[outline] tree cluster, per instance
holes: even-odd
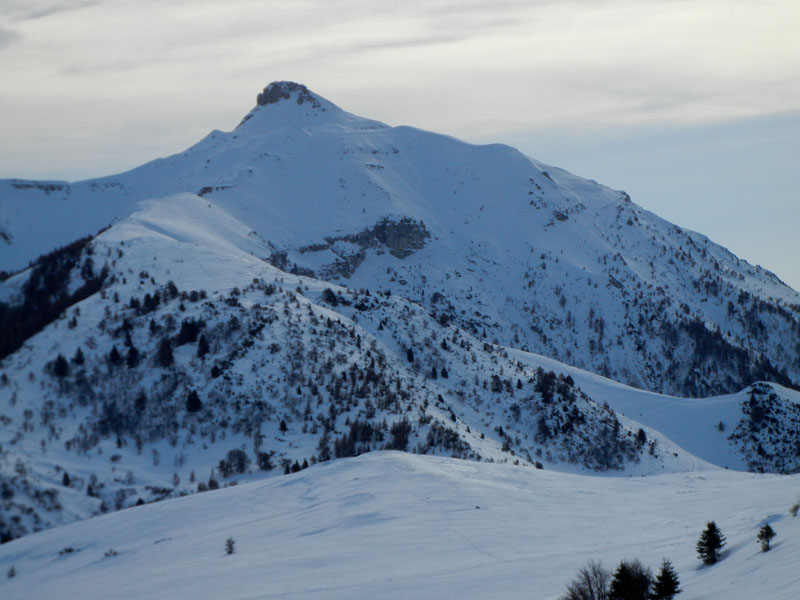
[[[664,560],[657,576],[653,578],[652,571],[638,560],[622,560],[613,575],[598,562],[591,561],[580,569],[576,577],[567,584],[567,590],[560,600],[671,600],[682,591],[677,573],[669,560]]]

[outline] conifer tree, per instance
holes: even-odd
[[[205,336],[201,334],[198,341],[197,352],[197,357],[202,358],[210,351],[209,346]]]
[[[162,367],[170,367],[174,362],[174,358],[172,350],[172,346],[169,338],[165,337],[161,339],[158,350],[158,365]]]
[[[187,412],[192,413],[199,412],[202,407],[202,403],[196,391],[192,390],[187,394],[186,404],[186,408]]]
[[[641,564],[638,560],[631,561],[622,561],[613,576],[609,589],[609,600],[647,600],[649,596],[649,592],[652,580],[652,574],[650,569]]]
[[[85,361],[85,358],[81,348],[79,347],[78,347],[72,359],[71,359],[74,364],[79,365],[83,365]]]
[[[128,350],[126,357],[126,363],[128,368],[134,368],[138,363],[139,357],[139,353],[137,348],[131,344]]]
[[[770,542],[776,535],[774,529],[768,524],[764,524],[760,529],[757,536],[757,541],[761,544],[761,548],[763,552],[769,551],[770,547]]]
[[[110,365],[116,366],[120,364],[122,360],[122,358],[118,350],[115,345],[114,345],[109,353],[108,357],[108,361]]]
[[[69,373],[69,365],[66,359],[62,354],[58,354],[53,364],[52,372],[56,377],[61,378],[66,377]]]
[[[141,391],[134,401],[134,409],[137,414],[143,413],[146,408],[147,402],[147,398],[144,392],[145,391]]]
[[[661,568],[654,583],[651,598],[653,600],[672,600],[675,595],[679,594],[682,590],[679,589],[679,579],[677,573],[669,560],[665,559],[662,563]]]
[[[701,558],[706,565],[714,565],[719,559],[719,552],[725,546],[726,540],[714,521],[707,523],[706,529],[701,534],[696,546],[699,558]]]

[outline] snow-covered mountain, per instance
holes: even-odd
[[[353,290],[281,270],[258,257],[269,246],[210,199],[187,194],[142,202],[139,210],[96,237],[55,252],[4,283],[7,296],[26,300],[4,315],[25,334],[27,324],[50,312],[54,319],[3,361],[0,385],[2,535],[6,539],[77,518],[223,485],[247,473],[276,474],[310,464],[387,448],[572,471],[617,474],[650,474],[722,468],[793,472],[799,470],[800,393],[765,383],[737,395],[699,400],[672,398],[631,388],[536,354],[494,345],[434,311],[397,294]]]
[[[74,183],[0,181],[1,266],[13,272],[0,285],[0,537],[5,540],[87,516],[304,468],[317,463],[387,448],[576,473],[639,475],[729,469],[790,473],[800,470],[800,394],[782,385],[796,380],[797,293],[694,233],[685,232],[638,208],[625,195],[535,162],[506,146],[475,146],[412,128],[393,128],[349,114],[295,83],[268,85],[252,111],[232,133],[215,132],[186,152],[110,178]],[[694,401],[628,386],[676,392],[722,390],[734,393]]]
[[[772,274],[739,259],[701,235],[681,229],[636,206],[627,195],[542,164],[505,145],[473,146],[449,137],[407,127],[392,127],[348,113],[299,84],[273,82],[258,97],[258,104],[233,132],[215,131],[183,153],[155,161],[119,175],[74,183],[7,180],[0,182],[0,269],[16,271],[39,255],[96,231],[136,211],[139,200],[186,192],[205,197],[251,230],[251,238],[267,243],[257,254],[280,268],[372,292],[390,289],[491,342],[536,352],[644,389],[688,396],[735,392],[761,378],[792,386],[800,381],[800,355],[796,341],[800,296]]]

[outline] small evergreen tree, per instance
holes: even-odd
[[[661,568],[653,585],[653,590],[651,596],[651,600],[672,600],[675,595],[679,594],[682,590],[679,589],[679,579],[675,570],[670,561],[665,559],[662,563]]]
[[[701,558],[706,565],[714,565],[719,559],[719,552],[725,546],[726,540],[714,521],[707,523],[706,529],[702,532],[696,546],[699,558]]]
[[[81,348],[79,347],[78,347],[72,359],[72,362],[77,365],[83,365],[85,361],[85,358]]]
[[[134,401],[134,409],[137,414],[141,414],[145,411],[147,404],[147,398],[144,392],[145,391],[141,391]]]
[[[174,362],[174,358],[172,349],[172,345],[168,337],[163,337],[160,342],[157,356],[158,360],[158,365],[165,368],[171,366]]]
[[[53,363],[52,371],[55,376],[59,378],[65,378],[69,373],[69,365],[66,359],[62,354],[58,354],[56,358]]]
[[[330,288],[326,288],[322,294],[322,300],[332,306],[337,306],[338,302],[337,298],[334,292]]]
[[[187,412],[192,413],[199,412],[202,407],[202,403],[196,391],[192,390],[187,394],[186,404],[186,408]]]
[[[139,354],[138,350],[135,346],[131,345],[128,350],[126,357],[126,364],[128,368],[133,368],[138,364],[139,358]]]
[[[647,600],[649,596],[649,592],[652,580],[652,574],[650,569],[641,564],[637,559],[632,561],[622,561],[613,576],[609,590],[609,600]]]
[[[118,350],[115,345],[114,345],[109,353],[108,358],[108,364],[115,366],[121,364],[122,358]]]
[[[260,470],[268,471],[273,470],[274,466],[271,461],[272,453],[262,452],[257,452],[257,463]]]
[[[411,426],[407,420],[404,418],[399,421],[394,422],[389,430],[392,437],[388,447],[391,449],[405,451],[408,446],[409,435],[411,432]]]
[[[761,548],[763,552],[769,551],[770,547],[770,542],[776,535],[774,529],[768,524],[764,524],[760,529],[757,536],[757,541],[761,544]]]
[[[201,334],[198,341],[197,352],[197,356],[202,359],[210,350],[207,340],[205,336]]]

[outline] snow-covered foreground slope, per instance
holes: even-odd
[[[136,211],[140,200],[180,193],[202,195],[251,230],[264,244],[263,257],[282,269],[373,292],[389,290],[422,305],[488,341],[543,354],[638,387],[685,396],[735,392],[761,378],[792,386],[800,380],[796,342],[800,296],[770,273],[746,263],[699,234],[680,229],[636,205],[625,194],[538,162],[503,144],[479,146],[409,127],[392,127],[348,113],[296,83],[271,83],[242,123],[232,132],[215,131],[186,151],[113,176],[73,183],[0,180],[0,270],[17,270],[40,254],[121,220]]]
[[[12,565],[17,575],[0,583],[4,600],[44,598],[121,599],[161,598],[236,599],[301,598],[305,599],[444,598],[552,599],[561,594],[578,569],[590,560],[600,560],[612,571],[620,560],[637,558],[655,570],[668,557],[677,569],[683,590],[681,600],[749,599],[794,600],[797,596],[796,566],[800,560],[800,520],[787,514],[800,492],[799,478],[726,472],[675,474],[644,478],[608,479],[554,473],[527,468],[394,453],[378,453],[319,465],[298,474],[131,509],[46,531],[0,546],[0,568],[4,577]],[[715,520],[728,541],[719,564],[703,567],[694,552],[698,535],[709,520]],[[771,551],[762,554],[755,533],[767,521],[778,532]],[[225,541],[233,537],[236,552],[226,556]]]

